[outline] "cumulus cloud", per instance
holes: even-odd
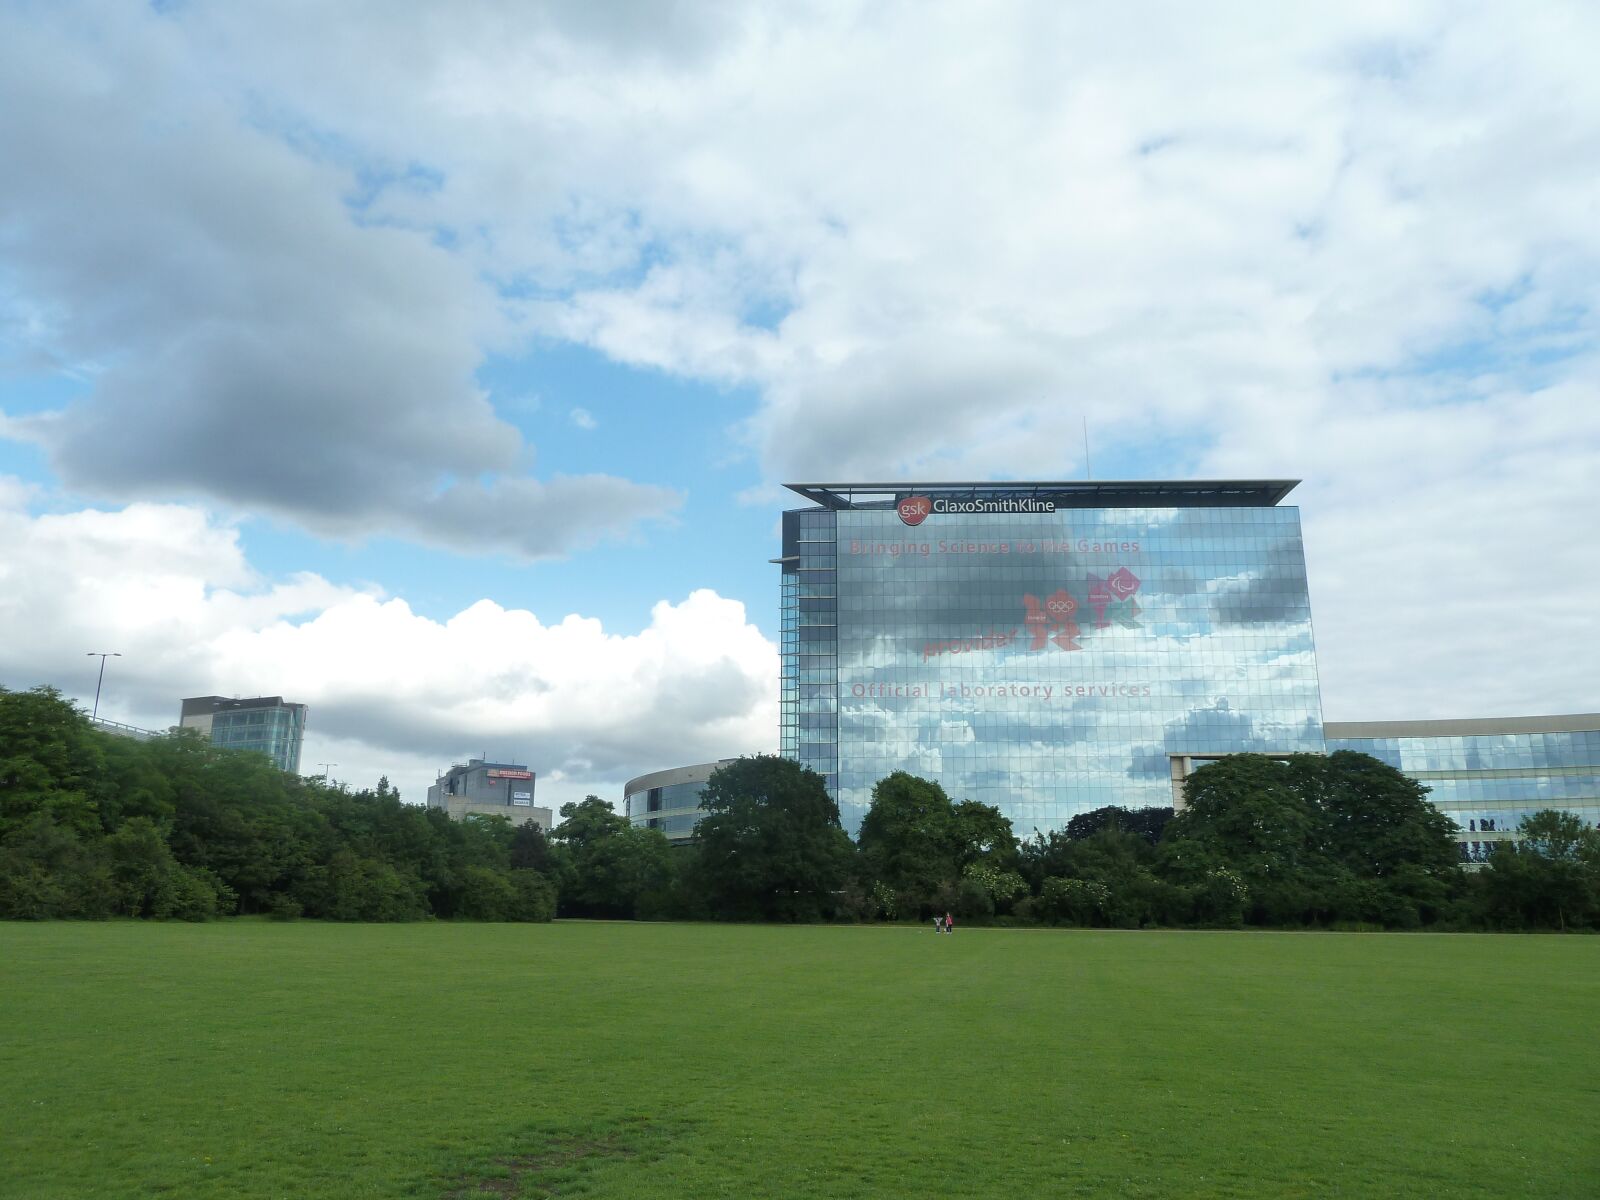
[[[1148,445],[1152,428],[1194,446],[1173,468],[1193,466],[1211,445],[1250,439],[1265,419],[1313,434],[1353,373],[1396,369],[1478,340],[1525,355],[1562,355],[1592,331],[1599,238],[1591,218],[1596,188],[1584,149],[1596,140],[1600,87],[1582,51],[1600,32],[1592,7],[1554,3],[1509,11],[1361,3],[1306,12],[1241,4],[1201,13],[1179,4],[1107,14],[1036,2],[985,12],[954,3],[728,12],[718,5],[676,5],[640,19],[578,17],[569,5],[518,14],[471,6],[446,20],[382,22],[374,9],[309,7],[270,28],[238,6],[190,5],[174,27],[315,124],[341,129],[380,162],[420,157],[438,172],[438,187],[380,186],[370,208],[390,220],[448,228],[466,257],[516,285],[508,308],[541,331],[592,345],[620,360],[761,388],[762,403],[744,433],[771,476],[1052,474],[1081,469],[1079,419],[1087,412],[1107,450]],[[357,38],[377,49],[362,73],[335,70]]]
[[[449,761],[485,751],[521,758],[541,773],[540,800],[555,805],[593,791],[619,801],[621,782],[652,769],[771,749],[776,739],[777,651],[748,620],[743,605],[704,589],[654,607],[649,625],[631,636],[608,632],[599,621],[573,614],[552,622],[484,599],[443,622],[418,616],[402,598],[335,586],[313,575],[265,580],[245,560],[235,532],[190,506],[136,504],[120,510],[33,515],[16,505],[0,512],[0,683],[13,688],[51,682],[70,694],[92,694],[94,673],[83,666],[86,648],[120,649],[102,701],[102,715],[151,728],[175,724],[179,698],[204,694],[279,694],[311,706],[303,769],[337,761],[335,776],[368,785],[385,772],[413,802]]]
[[[0,48],[0,137],[9,166],[0,181],[0,302],[29,321],[11,320],[13,351],[48,356],[92,381],[87,396],[63,411],[10,416],[0,433],[41,444],[64,482],[83,493],[119,497],[205,496],[239,509],[284,514],[321,533],[350,538],[381,531],[453,548],[547,557],[671,512],[682,500],[676,490],[605,476],[531,478],[531,449],[472,380],[482,355],[508,328],[495,294],[470,263],[442,246],[432,230],[366,218],[351,196],[362,176],[308,130],[298,144],[249,122],[166,21],[107,10],[103,41],[87,43],[17,22]]]
[[[1081,420],[1089,418],[1097,463],[1155,462],[1165,476],[1299,476],[1330,718],[1593,707],[1562,646],[1595,634],[1576,599],[1600,589],[1587,515],[1600,508],[1596,316],[1600,309],[1600,76],[1591,67],[1600,11],[1585,3],[1148,6],[1095,11],[1043,1],[1003,6],[880,3],[808,7],[459,5],[397,21],[384,3],[258,9],[200,2],[162,12],[90,9],[98,39],[18,27],[0,50],[0,138],[15,169],[0,175],[3,329],[96,379],[93,396],[64,419],[14,418],[6,428],[45,443],[70,483],[154,496],[179,487],[284,512],[332,533],[383,525],[416,537],[550,553],[672,506],[676,497],[619,480],[585,480],[589,503],[525,476],[527,449],[470,381],[482,349],[550,337],[694,380],[747,387],[760,399],[733,433],[766,478],[1068,476],[1083,473]],[[260,461],[227,462],[230,444],[261,446]]]

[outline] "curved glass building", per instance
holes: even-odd
[[[1062,827],[1074,815],[1106,804],[1164,806],[1171,802],[1171,755],[1322,751],[1324,733],[1298,509],[1280,503],[1297,481],[1076,482],[790,484],[810,505],[783,515],[781,751],[826,777],[848,831],[856,832],[876,781],[898,769],[939,781],[952,797],[998,806],[1021,836]]]
[[[624,787],[624,814],[634,825],[659,829],[672,841],[689,840],[701,815],[699,804],[704,787],[714,771],[734,759],[723,760],[674,768],[650,773],[629,781]]]

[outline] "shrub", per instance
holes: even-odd
[[[1084,879],[1053,877],[1045,880],[1035,910],[1049,922],[1089,925],[1103,922],[1111,903],[1111,891],[1105,884]]]
[[[1250,897],[1249,889],[1238,873],[1228,868],[1222,867],[1209,870],[1194,893],[1195,916],[1199,923],[1227,927],[1242,926],[1245,907]]]
[[[303,906],[299,901],[284,893],[272,893],[268,901],[267,912],[270,920],[277,921],[294,921],[301,917],[303,910]]]
[[[897,920],[899,909],[898,899],[895,892],[888,884],[880,880],[873,883],[871,891],[871,899],[876,910],[876,915],[887,921]]]
[[[507,919],[526,922],[550,922],[556,914],[557,892],[554,884],[547,876],[531,868],[511,870],[509,876],[513,897]]]
[[[168,915],[189,921],[205,921],[233,912],[236,900],[234,892],[213,872],[207,869],[176,866],[170,881],[170,907]]]

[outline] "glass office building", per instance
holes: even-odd
[[[1423,721],[1329,723],[1325,731],[1327,751],[1352,750],[1376,757],[1430,788],[1429,800],[1456,823],[1460,856],[1464,862],[1484,862],[1495,843],[1511,839],[1522,819],[1543,808],[1573,813],[1589,828],[1600,827],[1600,713],[1557,716]]]
[[[723,759],[718,761],[691,765],[654,772],[631,780],[624,787],[624,813],[635,826],[658,829],[673,842],[685,842],[693,837],[695,827],[702,815],[700,804],[703,792],[712,772],[736,759]]]
[[[280,770],[298,774],[306,719],[305,704],[285,702],[280,696],[244,698],[206,696],[182,699],[179,726],[198,730],[214,744],[234,749],[255,751],[266,754]]]
[[[975,799],[1000,808],[1021,836],[1062,827],[1075,814],[1107,804],[1164,806],[1171,803],[1171,755],[1323,750],[1320,699],[1298,510],[1280,503],[1294,481],[1077,483],[791,484],[811,504],[783,516],[781,752],[825,776],[848,832],[856,832],[876,781],[899,769],[940,782],[954,800]]]

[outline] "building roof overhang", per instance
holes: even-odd
[[[788,483],[783,486],[822,507],[835,510],[891,508],[898,500],[913,495],[959,499],[1033,499],[1053,501],[1056,508],[1269,507],[1277,505],[1300,481],[1294,480],[1038,481]]]

